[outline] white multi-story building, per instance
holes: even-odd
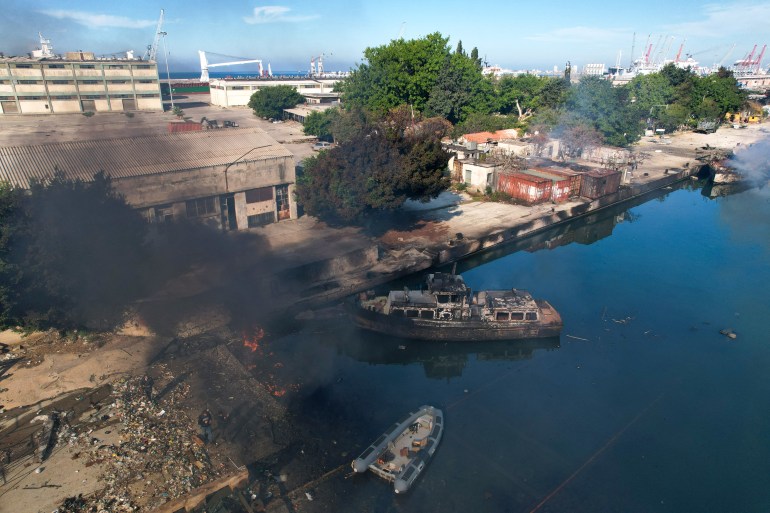
[[[213,79],[209,81],[210,91],[210,104],[222,107],[243,106],[247,105],[252,95],[260,89],[282,85],[287,85],[292,87],[303,96],[311,96],[332,93],[335,85],[342,78],[300,78],[296,79],[267,78],[263,79],[246,80],[236,79]]]
[[[137,59],[96,58],[92,52],[68,52],[62,57],[0,57],[0,115],[17,114],[50,114],[144,110],[163,111],[158,71],[156,62]]]

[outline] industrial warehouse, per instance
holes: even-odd
[[[294,155],[259,128],[248,128],[150,136],[96,141],[92,140],[0,148],[0,179],[17,187],[28,188],[32,180],[44,181],[59,171],[66,178],[90,181],[96,173],[102,171],[111,177],[114,188],[150,222],[162,222],[172,219],[191,218],[225,230],[240,230],[298,217],[292,197],[295,179]]]

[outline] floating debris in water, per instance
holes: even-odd
[[[730,329],[723,329],[719,331],[719,333],[731,339],[735,339],[737,338],[737,334]]]

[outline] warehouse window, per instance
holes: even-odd
[[[94,65],[83,64],[79,65],[80,70],[81,69],[95,69],[95,65]]]
[[[187,218],[199,217],[217,213],[216,212],[214,197],[208,197],[187,201],[186,205]]]
[[[264,188],[253,189],[245,191],[246,203],[255,203],[272,200],[273,198],[273,187],[262,187]]]
[[[66,67],[62,64],[51,64],[46,67],[49,69],[63,69]]]

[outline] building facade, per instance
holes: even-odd
[[[335,84],[342,79],[336,78],[331,79],[315,78],[291,79],[270,78],[266,79],[244,80],[214,79],[209,82],[210,92],[210,104],[222,107],[246,106],[252,95],[260,89],[282,85],[287,85],[292,87],[303,96],[316,97],[320,94],[328,94],[333,92]]]
[[[91,52],[70,52],[61,57],[0,57],[0,115],[49,114],[146,110],[163,111],[157,66],[156,62],[136,59],[97,59]]]
[[[57,170],[68,178],[90,181],[96,173],[103,171],[111,177],[114,188],[151,223],[161,223],[174,219],[193,219],[222,230],[243,230],[297,217],[297,207],[293,200],[295,170],[293,154],[258,128],[245,128],[167,134],[132,138],[47,144],[34,146],[0,148],[0,179],[17,187],[28,188],[31,180],[46,180]]]

